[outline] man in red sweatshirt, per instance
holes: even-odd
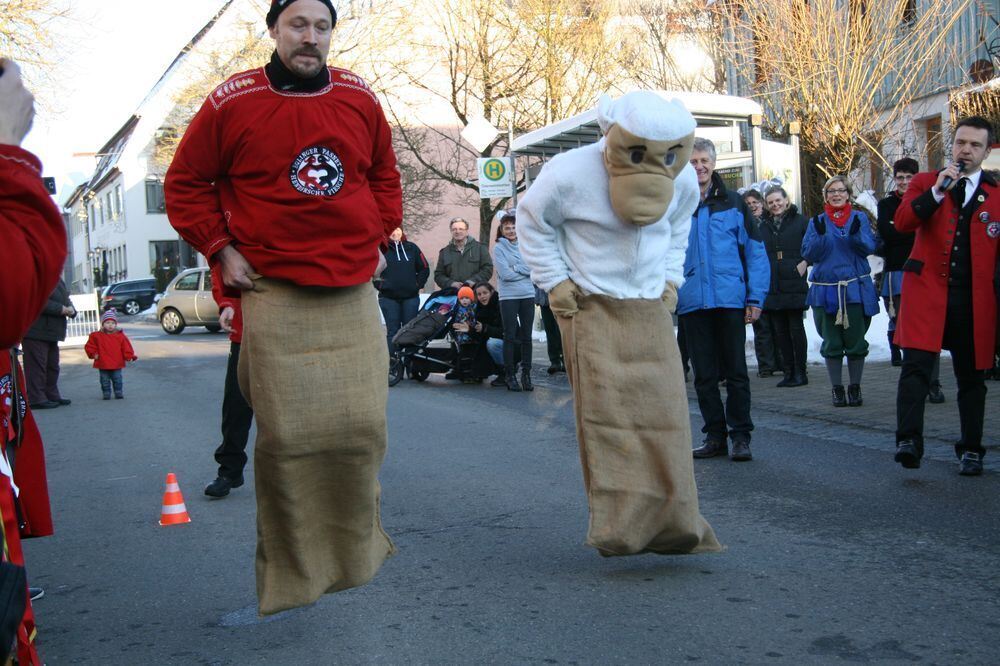
[[[63,220],[41,181],[41,164],[35,156],[19,147],[31,127],[34,116],[34,97],[23,86],[18,66],[12,61],[0,57],[0,449],[0,519],[2,523],[0,542],[4,562],[25,566],[20,538],[53,534],[47,487],[42,440],[22,392],[24,379],[11,348],[18,342],[41,311],[59,279],[66,252],[66,238]],[[25,606],[0,608],[3,622],[18,617],[16,653],[19,664],[42,664],[34,645],[36,633],[31,605],[29,600]],[[0,645],[0,660],[6,660],[9,645]],[[7,462],[16,458],[14,470]]]
[[[238,372],[240,387],[258,420],[254,467],[258,514],[257,588],[260,613],[268,614],[311,603],[323,594],[366,584],[395,547],[380,525],[378,474],[386,448],[387,361],[375,292],[370,282],[384,261],[378,248],[401,222],[401,189],[389,127],[378,99],[360,76],[325,64],[337,15],[330,0],[273,0],[266,20],[276,51],[266,66],[235,75],[212,92],[188,128],[165,180],[167,211],[173,227],[220,269],[226,288],[241,290],[244,326]]]

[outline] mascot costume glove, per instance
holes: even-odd
[[[722,550],[711,527],[700,514],[691,453],[690,417],[681,361],[669,313],[676,308],[692,216],[701,198],[697,180],[689,161],[697,123],[681,102],[647,91],[635,91],[613,101],[605,95],[595,112],[604,136],[599,142],[558,154],[546,164],[518,204],[518,246],[536,284],[549,293],[549,302],[559,325],[572,392],[577,434],[590,515],[587,542],[605,556],[643,553],[680,554]],[[656,395],[654,410],[635,395]]]
[[[550,308],[556,316],[570,318],[578,312],[578,296],[580,293],[579,287],[570,279],[566,279],[555,286],[548,294]]]

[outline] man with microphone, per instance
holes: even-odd
[[[924,449],[923,434],[924,407],[935,357],[942,348],[950,350],[957,383],[961,433],[954,450],[959,458],[961,476],[982,475],[984,449],[982,442],[986,390],[983,371],[992,367],[997,323],[997,306],[994,284],[1000,240],[1000,188],[995,177],[981,169],[996,136],[990,121],[974,115],[956,123],[952,145],[952,164],[938,172],[923,172],[914,177],[895,216],[895,226],[899,232],[916,232],[913,250],[904,265],[903,292],[908,295],[901,305],[894,340],[903,350],[903,365],[898,386],[897,401],[896,462],[909,469],[919,468]]]

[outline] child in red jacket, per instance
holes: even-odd
[[[117,328],[117,314],[113,308],[102,314],[102,330],[91,333],[84,348],[88,358],[94,359],[93,367],[100,370],[100,382],[104,400],[110,400],[112,385],[116,399],[124,399],[123,390],[122,370],[127,362],[138,360],[131,344],[125,333]]]

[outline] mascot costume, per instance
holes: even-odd
[[[549,293],[550,308],[557,315],[574,401],[577,433],[590,512],[587,543],[606,556],[642,553],[679,554],[722,550],[711,527],[700,514],[691,455],[690,419],[681,363],[670,314],[676,306],[692,214],[699,200],[699,189],[690,160],[696,121],[678,100],[668,101],[653,92],[637,91],[613,101],[605,95],[598,104],[598,118],[604,137],[597,143],[557,155],[545,166],[518,206],[518,231],[522,255],[530,268],[533,281]]]

